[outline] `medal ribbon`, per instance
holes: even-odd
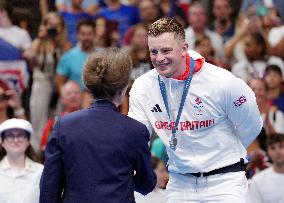
[[[170,137],[169,143],[171,149],[176,150],[177,143],[176,132],[178,128],[178,124],[180,119],[183,108],[186,98],[191,82],[194,72],[195,63],[194,59],[188,56],[186,58],[186,64],[188,67],[189,63],[189,57],[190,59],[190,73],[188,77],[185,81],[183,91],[182,97],[181,99],[177,117],[173,127],[172,130],[172,134]],[[167,111],[168,116],[171,122],[169,107],[168,101],[167,92],[165,84],[161,79],[159,75],[158,74],[158,79],[160,90],[163,100],[165,106]]]

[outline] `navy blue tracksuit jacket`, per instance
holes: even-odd
[[[88,109],[81,110],[67,115],[59,119],[56,123],[46,149],[45,156],[46,158],[40,184],[40,203],[55,203],[59,202],[74,203],[134,203],[134,189],[144,195],[152,191],[156,183],[156,178],[151,165],[151,156],[148,147],[149,133],[146,127],[139,122],[117,112],[115,105],[107,100],[101,100],[96,102]]]

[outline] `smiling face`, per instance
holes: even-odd
[[[88,51],[93,49],[94,45],[95,32],[95,28],[89,25],[85,24],[84,24],[80,26],[78,31],[77,34],[78,41],[79,41],[83,50],[88,50]]]
[[[160,75],[167,77],[177,77],[184,72],[186,67],[185,66],[186,55],[188,47],[188,44],[183,41],[183,40],[176,38],[175,39],[174,33],[164,33],[156,37],[150,36],[148,38],[148,43],[150,54],[151,60],[153,65]]]
[[[281,74],[275,71],[268,71],[265,75],[265,77],[264,77],[269,89],[274,89],[281,88],[281,84],[283,81]]]
[[[278,167],[283,167],[284,165],[284,141],[280,141],[282,142],[277,142],[269,146],[268,147],[268,153],[271,158],[273,163]]]
[[[27,148],[30,144],[29,137],[28,139],[28,134],[26,131],[18,129],[10,129],[12,130],[7,130],[4,134],[4,139],[3,137],[2,145],[6,152],[8,156],[17,157],[15,156],[20,156],[24,154],[25,154]]]

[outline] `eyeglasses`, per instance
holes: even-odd
[[[28,139],[28,136],[26,132],[8,132],[4,133],[3,139],[9,142],[22,142]]]

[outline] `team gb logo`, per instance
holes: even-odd
[[[202,114],[203,104],[202,100],[198,97],[195,99],[195,106],[194,104],[195,113],[197,116],[201,116]]]

